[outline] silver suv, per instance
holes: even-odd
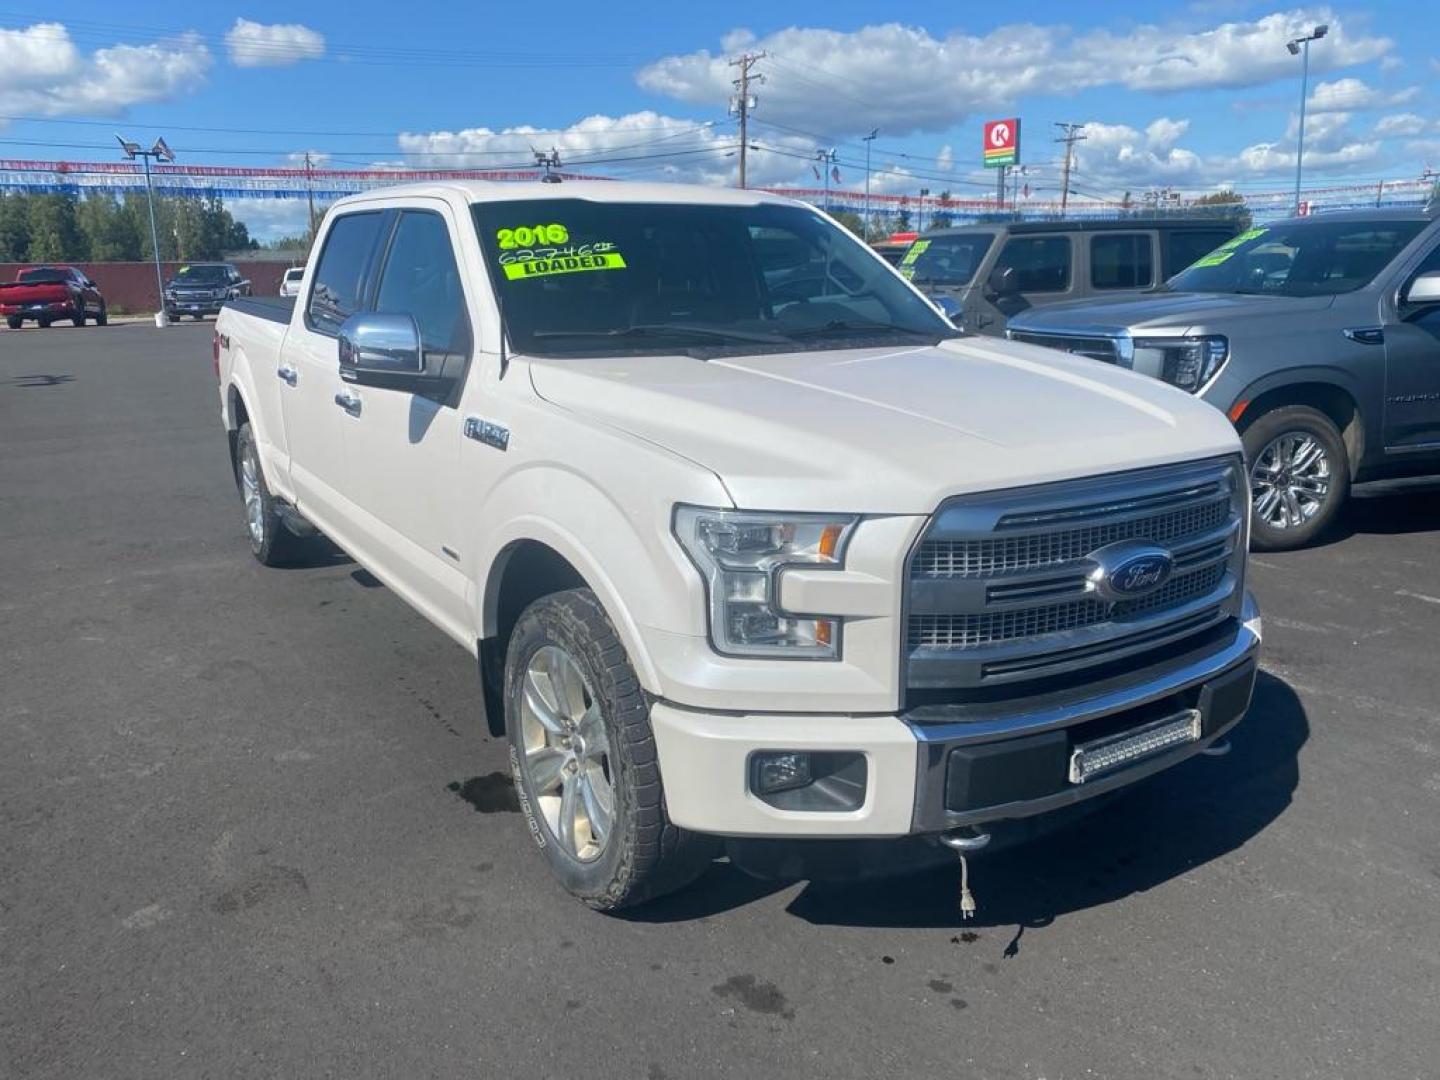
[[[1353,482],[1390,476],[1440,474],[1440,221],[1434,210],[1349,212],[1294,219],[1248,230],[1223,244],[1157,289],[1138,295],[1051,306],[1011,318],[1008,336],[1134,369],[1198,395],[1225,412],[1243,436],[1253,497],[1253,545],[1262,550],[1290,549],[1310,542],[1334,519]]]

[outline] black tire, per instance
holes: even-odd
[[[304,541],[286,527],[270,492],[261,467],[252,429],[249,422],[240,425],[236,438],[235,480],[241,493],[246,535],[253,555],[262,564],[268,566],[286,565],[296,561],[302,551]],[[257,527],[252,528],[244,473],[247,461],[252,459],[258,499]]]
[[[581,588],[547,595],[531,604],[518,619],[507,649],[504,689],[505,714],[515,786],[531,834],[556,877],[569,892],[594,909],[606,911],[631,907],[682,887],[696,878],[719,852],[715,839],[679,828],[668,819],[648,703],[621,641],[592,590]],[[610,750],[606,763],[613,796],[612,829],[597,857],[586,863],[567,850],[546,820],[521,761],[526,751],[521,705],[527,669],[534,655],[547,646],[557,646],[574,659],[599,706]]]
[[[13,330],[17,330],[21,329],[23,322],[23,318],[12,316],[7,316],[6,323],[9,329]]]
[[[1251,546],[1256,551],[1294,550],[1313,542],[1333,521],[1350,493],[1350,465],[1344,441],[1338,428],[1324,413],[1307,406],[1293,404],[1263,414],[1241,433],[1253,496]],[[1311,439],[1321,454],[1320,462],[1299,475],[1265,467],[1284,449],[1284,440],[1292,436],[1300,440]],[[1294,491],[1316,491],[1315,467],[1324,472],[1324,493],[1287,500],[1280,494],[1287,485]],[[1275,450],[1275,455],[1267,454],[1267,448]],[[1294,484],[1284,484],[1288,476]],[[1270,483],[1273,476],[1280,485]]]
[[[72,324],[77,327],[84,327],[86,320],[86,315],[83,300],[78,302],[75,314],[71,318]]]
[[[40,329],[48,329],[51,324],[51,320],[47,318],[41,318],[36,320]]]
[[[196,313],[191,316],[196,321],[204,321],[204,316],[200,313]]]
[[[96,325],[103,327],[108,325],[108,308],[102,305],[98,313],[95,318]]]

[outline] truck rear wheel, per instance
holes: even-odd
[[[1348,456],[1339,430],[1325,414],[1308,406],[1294,405],[1278,408],[1261,416],[1242,433],[1252,493],[1252,548],[1263,551],[1292,550],[1312,542],[1329,526],[1348,496],[1350,484]]]
[[[73,325],[77,327],[84,327],[86,320],[86,310],[82,299],[77,305],[75,313],[71,319]]]
[[[6,316],[6,323],[9,329],[16,330],[21,329],[23,321],[22,318],[13,316]]]
[[[267,566],[285,565],[294,562],[304,541],[290,531],[284,523],[264,478],[251,425],[246,421],[240,425],[236,439],[236,477],[244,508],[246,531],[252,553],[259,562]]]
[[[701,873],[717,851],[714,839],[675,827],[668,818],[648,704],[621,641],[592,590],[582,588],[551,594],[532,603],[518,619],[507,649],[504,701],[514,784],[532,836],[562,886],[589,906],[603,911],[630,907],[684,886]]]

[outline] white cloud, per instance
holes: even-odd
[[[1391,92],[1369,86],[1362,79],[1347,77],[1328,82],[1321,82],[1316,86],[1307,103],[1307,109],[1312,112],[1364,111],[1395,107],[1413,100],[1419,93],[1419,87],[1414,86]]]
[[[238,17],[235,23],[224,37],[231,62],[238,67],[270,67],[289,66],[305,60],[322,58],[325,53],[326,41],[322,34],[300,24],[263,24]]]
[[[892,23],[845,32],[818,28],[789,28],[761,38],[740,30],[727,35],[716,54],[707,50],[663,58],[643,68],[636,77],[644,89],[699,106],[723,108],[733,91],[731,57],[743,48],[768,52],[757,68],[767,79],[758,89],[757,120],[814,127],[824,132],[853,132],[879,126],[892,137],[912,132],[948,130],[977,110],[1009,107],[1023,95],[1072,93],[1105,85],[1152,92],[1256,85],[1294,75],[1294,62],[1285,49],[1285,41],[1321,21],[1331,25],[1325,49],[1312,52],[1311,63],[1317,73],[1381,58],[1394,47],[1389,39],[1349,31],[1343,20],[1324,7],[1276,13],[1246,22],[1229,22],[1196,32],[1170,26],[1140,25],[1119,33],[1101,30],[1077,35],[1063,27],[1010,24],[978,36],[956,31],[938,39],[925,29]]]
[[[308,229],[308,205],[305,199],[244,199],[227,201],[227,208],[246,225],[251,237],[262,243],[284,237],[304,235]]]
[[[149,44],[116,46],[98,49],[87,57],[78,50],[63,23],[44,23],[17,30],[0,30],[0,113],[52,116],[73,115],[120,116],[132,105],[169,100],[203,83],[212,64],[212,56],[198,35],[191,33]]]
[[[1375,134],[1381,137],[1412,136],[1420,134],[1427,130],[1429,123],[1417,114],[1407,112],[1386,116],[1380,119],[1375,127]]]

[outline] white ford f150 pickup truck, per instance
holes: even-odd
[[[253,554],[266,565],[295,558],[306,533],[317,528],[476,657],[489,728],[508,736],[515,784],[535,842],[566,889],[600,909],[633,904],[690,881],[723,846],[743,865],[799,867],[828,840],[851,840],[862,872],[887,849],[966,853],[1222,744],[1249,705],[1261,625],[1245,586],[1248,494],[1237,435],[1221,413],[1154,379],[1018,343],[960,337],[921,294],[849,233],[807,205],[750,191],[568,181],[536,185],[452,183],[394,188],[341,200],[328,213],[296,301],[236,300],[220,314],[214,344],[221,403]]]

